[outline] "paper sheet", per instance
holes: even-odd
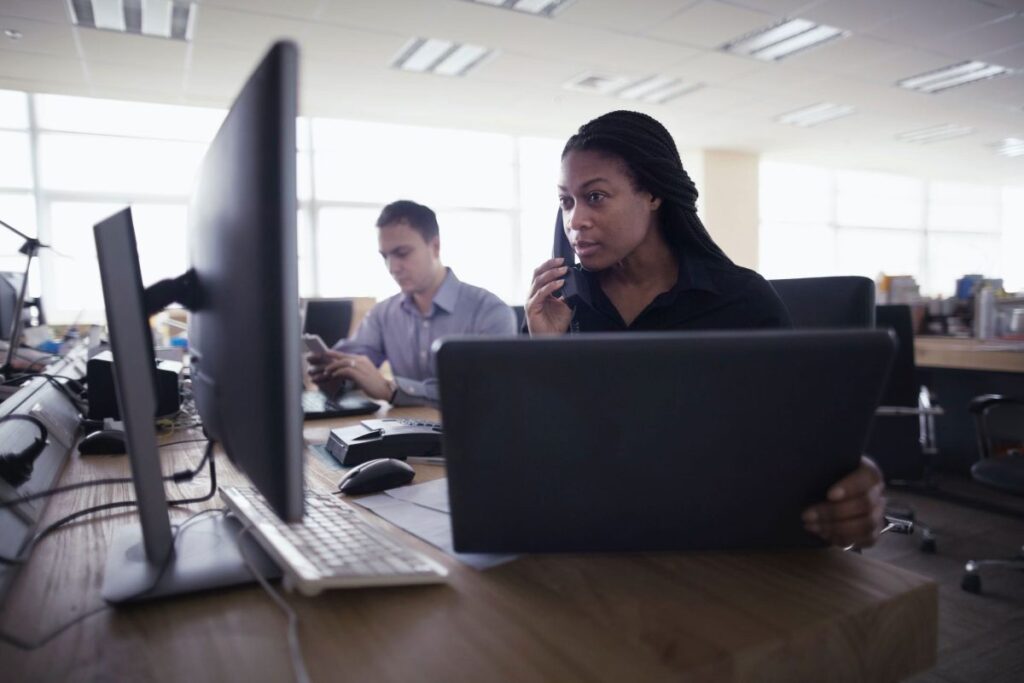
[[[431,544],[463,563],[480,570],[500,565],[515,559],[516,555],[481,554],[477,553],[456,553],[453,548],[446,478],[442,478],[418,485],[397,488],[383,493],[361,498],[352,502],[372,511],[380,517]]]

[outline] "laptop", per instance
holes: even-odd
[[[301,403],[305,419],[322,419],[348,416],[374,414],[382,407],[359,392],[355,391],[340,392],[334,396],[329,396],[320,391],[314,390],[306,390],[302,392]]]
[[[662,551],[819,546],[824,542],[804,530],[799,516],[808,505],[823,500],[828,487],[857,466],[896,346],[892,333],[878,330],[767,331],[575,335],[546,339],[455,338],[442,342],[437,355],[454,548],[461,552],[557,552]]]

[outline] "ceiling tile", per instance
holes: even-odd
[[[83,54],[86,60],[116,63],[121,62],[153,66],[180,67],[184,65],[188,44],[183,41],[84,28],[79,28],[78,34]]]
[[[407,37],[388,33],[339,27],[335,25],[319,24],[308,24],[296,38],[299,43],[302,57],[320,61],[348,61],[373,67],[387,66],[408,41]]]
[[[1024,69],[1024,45],[1020,45],[1015,47],[995,53],[983,55],[985,61],[996,64],[1015,69]]]
[[[802,16],[801,11],[817,4],[820,0],[725,0],[731,4],[763,12],[774,14],[780,17],[788,17],[790,18]]]
[[[228,10],[204,4],[197,9],[194,28],[193,39],[194,44],[209,44],[230,47],[260,47],[266,49],[276,40],[288,38],[295,38],[308,28],[309,22],[281,18],[247,12]]]
[[[0,8],[0,17],[17,17],[54,23],[71,24],[65,0],[4,0]]]
[[[83,82],[84,74],[80,60],[62,58],[45,55],[6,50],[0,50],[0,76],[28,81],[38,80],[58,83],[65,82],[73,84],[79,84]]]
[[[997,52],[1016,46],[1024,46],[1024,15],[1015,15],[977,28],[956,36],[948,42],[955,44],[955,49],[969,58],[975,58],[979,56]]]
[[[706,83],[720,83],[765,69],[771,68],[772,65],[754,59],[739,57],[713,50],[708,50],[700,53],[673,66],[668,72],[674,75],[683,75],[693,80]]]
[[[217,7],[236,10],[240,10],[253,13],[310,20],[316,18],[320,7],[324,3],[320,0],[199,0],[199,4],[203,7]]]
[[[640,12],[635,4],[618,0],[587,0],[583,2],[574,2],[558,13],[555,22],[565,23],[612,30],[627,33],[637,33],[655,26],[663,20],[679,11],[695,4],[700,0],[646,0]]]
[[[912,8],[903,0],[828,0],[802,11],[801,17],[825,24],[857,32],[867,31],[878,25],[891,22]]]
[[[666,40],[709,48],[716,48],[729,41],[760,28],[770,25],[779,19],[774,15],[707,0],[681,12],[662,22],[646,34],[650,36]]]
[[[902,0],[910,6],[910,11],[890,21],[871,28],[869,33],[874,36],[913,46],[935,49],[941,49],[947,44],[944,39],[949,35],[962,33],[970,29],[1006,16],[1009,12],[1004,8],[996,7],[971,0]]]
[[[154,68],[142,68],[132,63],[115,64],[103,62],[101,63],[87,63],[90,83],[97,89],[114,88],[132,90],[165,92],[177,94],[182,91],[184,69],[183,65]]]
[[[77,58],[78,54],[74,40],[74,28],[69,24],[51,23],[20,18],[0,17],[0,49],[70,58]],[[2,34],[2,29],[13,29],[21,32],[23,37],[13,40]]]

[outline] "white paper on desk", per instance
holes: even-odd
[[[363,497],[353,502],[372,511],[380,517],[431,544],[463,563],[479,570],[487,569],[516,559],[517,555],[508,555],[455,552],[453,548],[446,479],[442,478],[418,485],[400,488],[376,495]]]

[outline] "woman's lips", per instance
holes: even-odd
[[[589,256],[599,250],[601,245],[595,242],[584,241],[580,240],[574,244],[574,249],[577,255],[581,257]]]

